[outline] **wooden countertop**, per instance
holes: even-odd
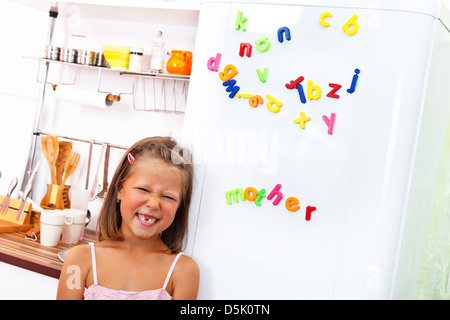
[[[63,263],[59,259],[57,255],[59,251],[66,248],[76,246],[64,243],[60,240],[56,247],[49,247],[41,245],[39,240],[35,241],[25,239],[25,232],[15,232],[13,233],[0,233],[0,261],[48,276],[55,278],[59,278]],[[96,242],[97,240],[95,231],[86,229],[82,240],[77,244],[86,244],[89,242]]]

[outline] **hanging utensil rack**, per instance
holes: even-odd
[[[90,144],[89,154],[88,158],[87,169],[86,178],[85,189],[88,189],[90,172],[92,156],[92,153],[93,145],[107,145],[111,148],[114,148],[118,149],[127,150],[128,148],[129,147],[125,146],[114,144],[108,142],[104,142],[96,140],[90,140],[71,136],[63,135],[41,131],[39,131],[35,134],[40,135],[55,135],[59,138]]]

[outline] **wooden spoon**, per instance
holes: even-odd
[[[43,151],[45,157],[48,162],[50,167],[51,181],[52,184],[56,184],[56,180],[55,167],[59,152],[59,148],[58,137],[55,135],[51,135],[47,136],[41,136],[42,151]]]
[[[68,159],[67,159],[64,170],[64,176],[63,180],[61,184],[62,186],[66,184],[65,183],[67,179],[75,170],[79,162],[80,158],[80,154],[76,153],[77,152],[72,152]]]
[[[59,152],[58,157],[56,163],[56,182],[57,184],[61,184],[62,179],[64,170],[65,168],[66,161],[72,152],[73,142],[64,141],[60,141],[59,144]]]

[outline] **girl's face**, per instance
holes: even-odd
[[[133,174],[124,181],[122,188],[118,194],[118,199],[121,200],[120,207],[122,218],[122,223],[121,230],[123,235],[133,234],[135,237],[147,239],[154,237],[159,237],[160,233],[169,227],[174,219],[177,209],[180,203],[182,186],[181,172],[176,168],[168,164],[161,160],[152,160],[137,161],[132,165],[135,166]]]

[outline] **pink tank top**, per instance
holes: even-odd
[[[94,243],[88,243],[91,247],[92,264],[94,283],[86,289],[85,287],[84,296],[84,300],[171,300],[172,296],[166,291],[166,287],[176,264],[178,260],[183,253],[181,252],[176,256],[169,270],[162,288],[137,292],[111,289],[98,285],[95,252]]]

